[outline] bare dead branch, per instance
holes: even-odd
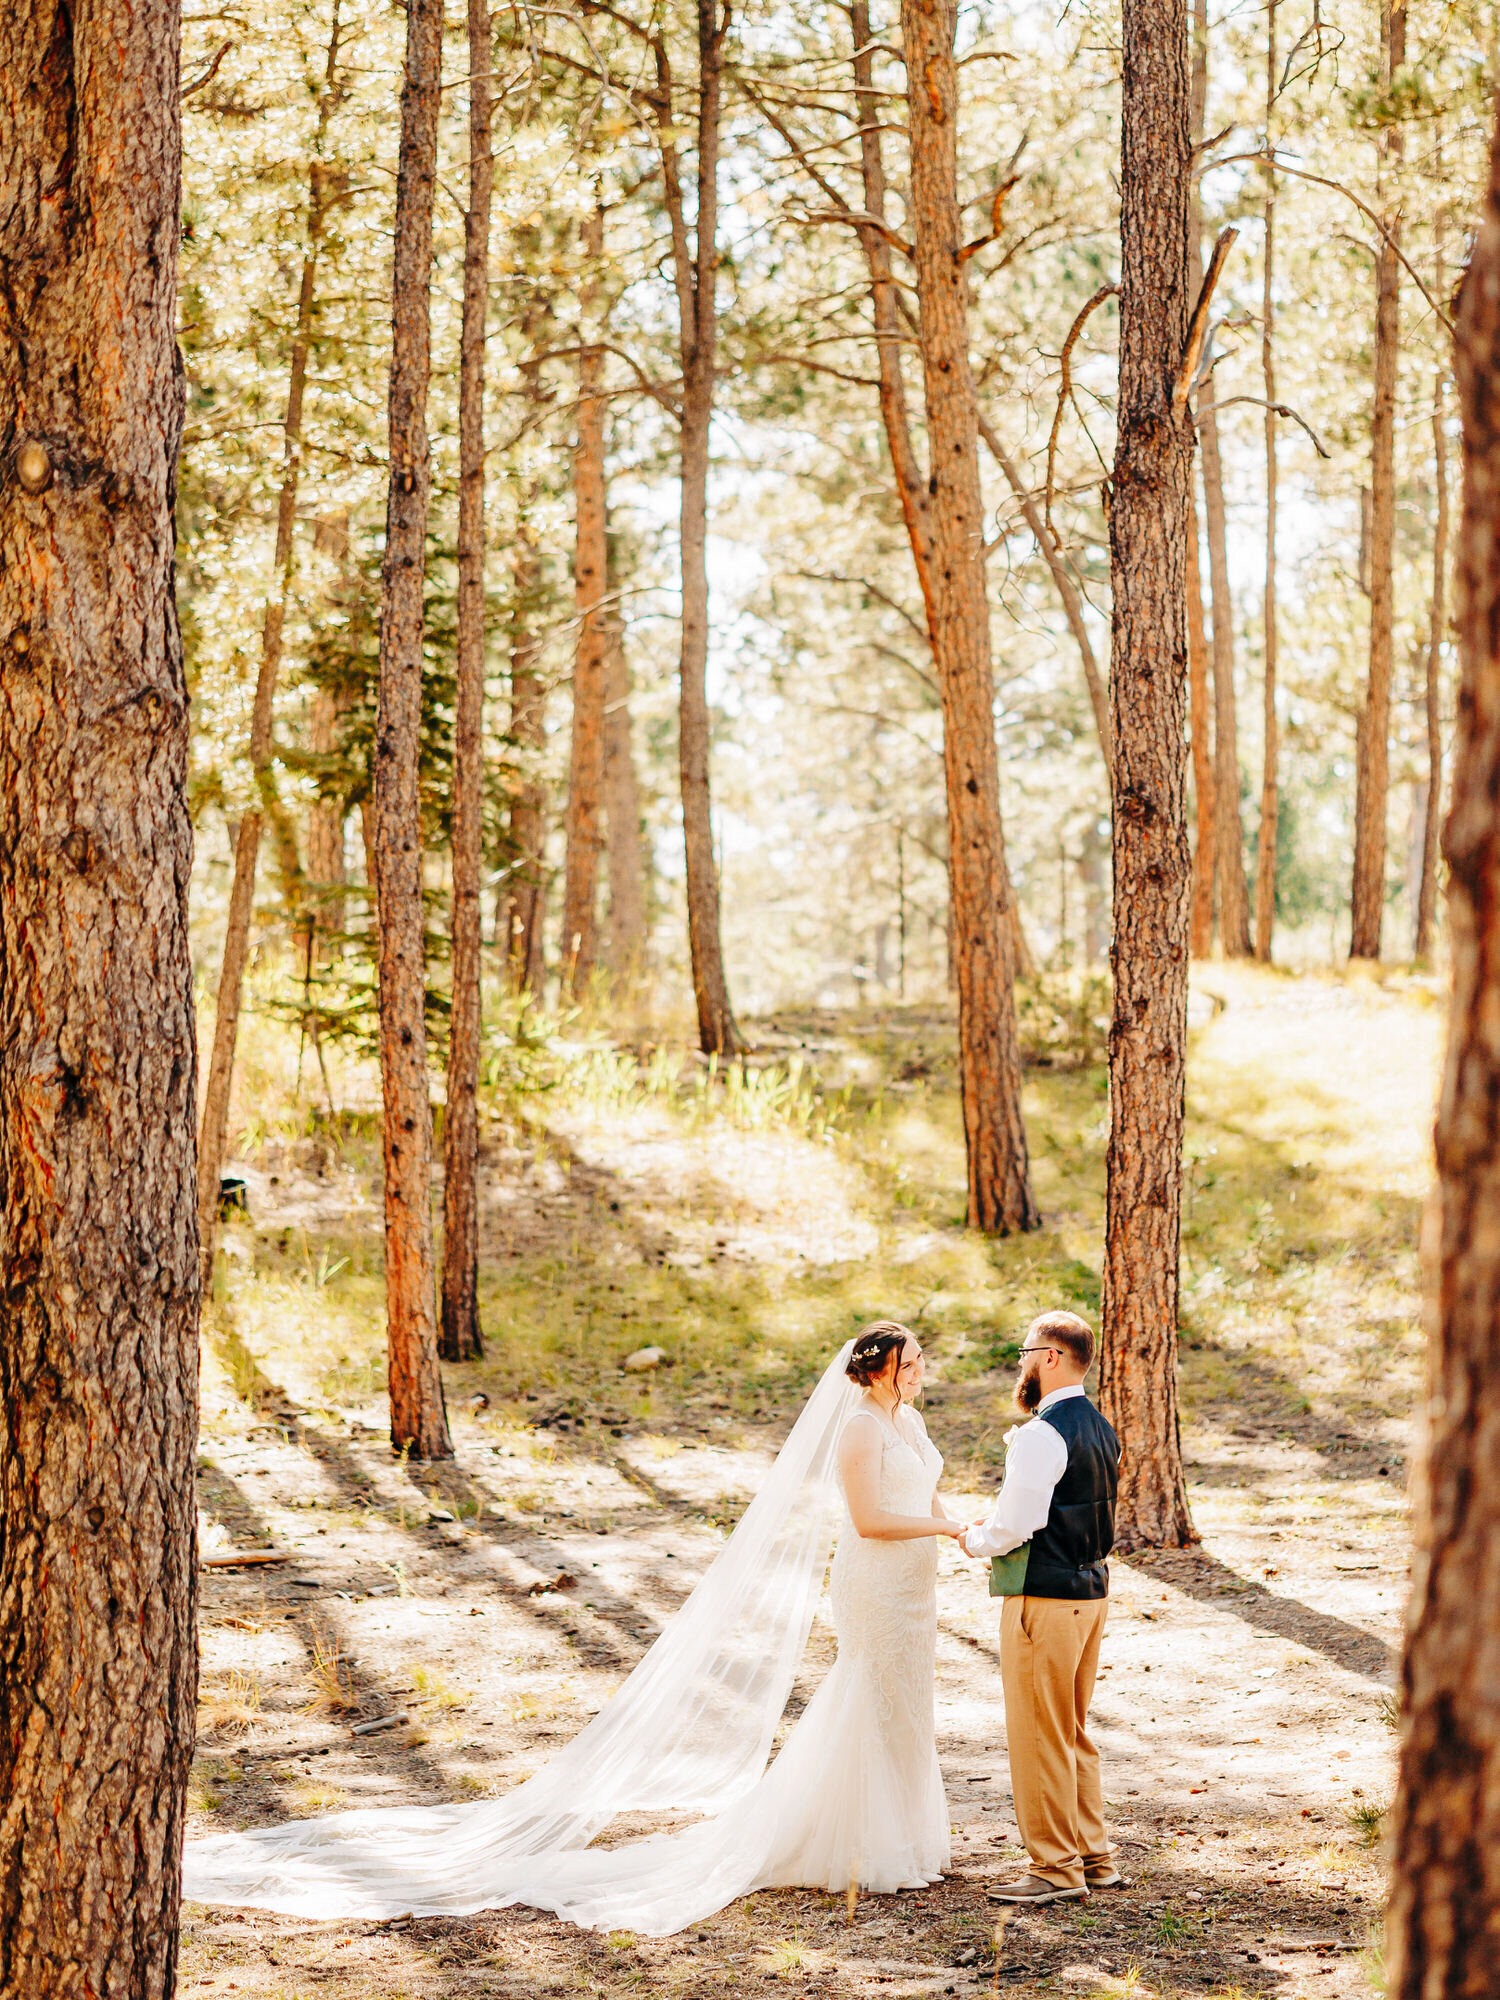
[[[1239,231],[1231,227],[1226,227],[1219,234],[1190,319],[1184,350],[1174,379],[1171,402],[1174,415],[1180,414],[1186,405],[1207,335],[1212,298],[1226,260]]]
[[[996,188],[991,205],[991,225],[987,234],[968,243],[960,250],[960,263],[966,262],[973,256],[999,239],[1002,232],[1003,211],[1006,198],[1011,190],[1019,183],[1019,174],[1012,173]]]
[[[1332,457],[1310,424],[1294,408],[1282,403],[1271,403],[1262,398],[1245,395],[1237,395],[1215,403],[1215,411],[1221,411],[1237,404],[1247,404],[1271,410],[1279,416],[1295,422],[1308,436],[1319,456],[1327,461]]]
[[[1061,352],[1059,393],[1047,446],[1044,516],[1049,532],[1055,536],[1051,515],[1054,492],[1055,452],[1065,406],[1071,399],[1071,357],[1074,348],[1090,315],[1107,299],[1118,294],[1118,286],[1112,283],[1100,287],[1081,309],[1070,328]]]
[[[221,44],[204,70],[194,79],[180,88],[180,99],[185,99],[210,83],[216,74],[224,58],[234,45],[233,41],[226,41]]]
[[[1451,318],[1434,298],[1419,273],[1401,250],[1374,209],[1345,184],[1289,164],[1276,156],[1274,150],[1227,156],[1205,166],[1204,172],[1218,166],[1242,162],[1256,162],[1270,166],[1273,170],[1341,194],[1368,219],[1416,285],[1430,309],[1452,336],[1454,330]]]

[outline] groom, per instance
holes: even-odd
[[[1028,1875],[990,1890],[990,1900],[1008,1904],[1040,1904],[1086,1897],[1093,1889],[1121,1886],[1104,1826],[1099,1756],[1085,1729],[1107,1610],[1108,1574],[1105,1558],[1112,1547],[1120,1445],[1115,1431],[1085,1395],[1083,1384],[1094,1355],[1094,1335],[1085,1321],[1069,1311],[1052,1311],[1037,1317],[1027,1330],[1014,1399],[1032,1420],[1008,1433],[1004,1484],[990,1516],[968,1527],[961,1543],[969,1555],[992,1557],[991,1594],[1002,1596],[1001,1657],[1012,1790],[1019,1831],[1031,1861]]]

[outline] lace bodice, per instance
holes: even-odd
[[[867,1405],[849,1421],[877,1425],[882,1437],[880,1500],[883,1511],[912,1516],[923,1516],[931,1514],[933,1495],[943,1469],[944,1459],[928,1437],[922,1417],[916,1410],[904,1405],[893,1420]]]

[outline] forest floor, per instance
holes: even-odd
[[[368,1112],[329,1131],[292,1107],[247,1123],[241,1161],[251,1212],[233,1227],[207,1322],[199,1483],[205,1554],[274,1547],[286,1562],[202,1574],[203,1683],[192,1830],[268,1824],[352,1804],[477,1800],[515,1785],[604,1702],[718,1548],[826,1355],[865,1317],[890,1313],[918,1326],[931,1359],[928,1426],[948,1458],[947,1491],[977,1510],[998,1478],[1017,1333],[1046,1304],[1097,1306],[1106,1100],[1098,1066],[1034,1068],[1026,1103],[1044,1230],[1003,1244],[967,1236],[950,1026],[915,1009],[756,1023],[776,1061],[732,1094],[658,1052],[567,1045],[518,1124],[514,1097],[496,1105],[484,1160],[484,1360],[446,1370],[456,1462],[422,1469],[393,1458],[383,1433],[377,1161]],[[1009,1795],[995,1617],[980,1569],[944,1547],[939,1588],[938,1737],[956,1832],[953,1874],[925,1893],[845,1900],[807,1892],[763,1893],[668,1941],[585,1933],[523,1908],[459,1918],[325,1924],[195,1906],[186,1912],[182,1991],[292,2000],[423,2000],[472,1995],[820,1996],[1014,1993],[1346,2000],[1379,1990],[1380,1818],[1393,1784],[1392,1693],[1407,1563],[1405,1472],[1421,1360],[1415,1251],[1442,1025],[1433,987],[1407,978],[1298,977],[1216,965],[1196,969],[1184,1268],[1183,1437],[1200,1548],[1116,1565],[1095,1716],[1126,1889],[1016,1917],[997,1944],[984,1886],[1021,1860]],[[655,1372],[626,1373],[623,1357],[650,1342],[669,1357]],[[832,1649],[820,1625],[803,1678],[816,1679]]]

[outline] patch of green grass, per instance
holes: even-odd
[[[1152,1932],[1153,1939],[1157,1944],[1170,1947],[1182,1943],[1197,1934],[1197,1926],[1167,1905],[1159,1913]]]

